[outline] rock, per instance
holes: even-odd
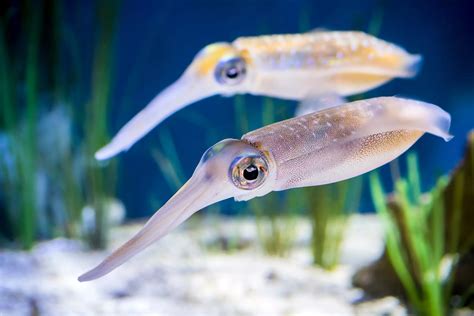
[[[363,289],[366,295],[371,298],[382,298],[388,296],[404,297],[404,289],[391,265],[385,252],[377,261],[366,267],[363,267],[355,273],[352,279],[352,284],[356,287]]]

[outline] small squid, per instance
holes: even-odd
[[[397,77],[406,78],[415,76],[421,64],[421,56],[409,54],[402,48],[361,32],[314,31],[309,33],[289,35],[276,35],[252,37],[241,37],[230,43],[215,43],[207,46],[199,52],[179,79],[159,94],[141,111],[126,124],[108,144],[97,152],[95,157],[100,160],[107,159],[129,148],[158,124],[177,111],[190,104],[207,97],[218,94],[228,96],[247,93],[293,100],[303,100],[317,98],[321,95],[331,94],[346,96],[367,91]]]
[[[321,185],[336,182],[360,175],[376,168],[396,158],[410,147],[426,132],[449,140],[450,115],[435,105],[417,101],[392,97],[380,97],[331,107],[326,109],[273,124],[245,134],[240,140],[226,139],[214,145],[205,152],[192,176],[174,196],[158,210],[137,234],[92,270],[79,277],[79,281],[88,281],[104,276],[165,235],[188,218],[194,213],[207,206],[231,197],[238,201],[242,201],[265,195],[272,191],[278,191],[301,187]]]

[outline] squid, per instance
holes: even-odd
[[[269,125],[248,133],[240,139],[227,139],[220,141],[205,152],[191,177],[174,196],[157,211],[137,234],[96,267],[79,277],[79,281],[89,281],[104,276],[150,245],[164,236],[196,212],[207,206],[232,197],[239,202],[266,195],[270,192],[332,183],[361,175],[387,163],[399,156],[415,143],[426,132],[440,137],[449,142],[452,137],[449,133],[450,115],[438,106],[418,101],[394,97],[379,97],[325,108],[319,111]]]
[[[301,34],[275,35],[237,38],[233,43],[212,43],[201,50],[181,76],[172,84],[160,93],[141,111],[122,127],[110,143],[96,152],[95,157],[99,160],[108,159],[129,148],[162,121],[185,106],[216,94],[227,96],[242,94],[260,95],[298,101],[308,100],[329,94],[346,96],[364,92],[374,88],[394,78],[409,78],[415,76],[420,67],[422,59],[420,55],[412,55],[395,45],[361,32],[347,31],[330,31],[319,30]]]

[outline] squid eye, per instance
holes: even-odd
[[[254,165],[249,165],[243,172],[243,177],[248,181],[255,181],[258,177],[259,173],[259,169]]]
[[[245,61],[239,57],[227,59],[220,62],[217,66],[215,72],[215,77],[217,81],[222,84],[229,85],[234,85],[238,84],[243,81],[246,75],[246,68]]]
[[[245,190],[249,190],[254,189],[262,185],[266,178],[268,173],[268,166],[266,162],[262,157],[258,156],[247,156],[245,157],[237,157],[233,162],[230,168],[230,176],[233,182],[237,187]]]

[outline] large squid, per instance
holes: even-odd
[[[320,30],[302,34],[249,37],[241,37],[230,43],[214,43],[201,50],[178,80],[159,94],[141,111],[126,124],[108,144],[97,152],[95,156],[100,160],[109,158],[129,148],[152,129],[166,118],[182,108],[201,99],[218,94],[228,96],[247,93],[300,101],[330,94],[345,96],[363,92],[378,86],[396,77],[407,78],[416,75],[421,63],[421,56],[408,54],[404,49],[361,32],[341,32]]]
[[[165,235],[196,212],[209,205],[231,197],[241,201],[268,194],[269,192],[332,183],[360,175],[376,168],[394,159],[408,149],[426,132],[449,140],[450,115],[435,105],[417,101],[392,97],[381,97],[339,105],[270,125],[248,133],[239,140],[233,139],[226,139],[209,148],[204,154],[192,176],[174,196],[158,210],[137,234],[92,270],[79,277],[79,281],[88,281],[104,276]]]

